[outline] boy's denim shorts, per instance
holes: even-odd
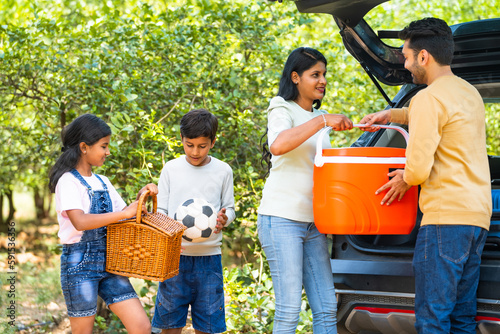
[[[153,327],[165,329],[181,328],[185,326],[189,305],[191,305],[191,315],[194,329],[208,333],[221,333],[226,331],[224,302],[223,279],[221,255],[203,256],[181,256],[178,275],[160,283],[156,301],[154,317],[152,323]]]
[[[63,252],[61,256],[61,284],[68,311],[69,317],[83,317],[95,315],[97,308],[97,296],[99,295],[108,305],[125,300],[138,297],[128,278],[105,272],[106,246],[106,237],[98,240],[73,244],[63,245]]]

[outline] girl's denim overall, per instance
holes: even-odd
[[[106,254],[106,243],[107,227],[101,227],[84,231],[80,241],[74,244],[64,244],[61,259],[61,284],[68,311],[69,317],[82,317],[95,315],[97,308],[97,299],[98,295],[105,301],[107,305],[128,299],[137,297],[135,291],[127,278],[105,272]],[[94,174],[102,184],[104,190],[93,190],[76,169],[72,169],[71,173],[87,188],[90,199],[90,214],[99,214],[113,212],[111,199],[106,185],[98,175]]]

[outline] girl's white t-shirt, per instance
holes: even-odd
[[[71,173],[67,172],[61,176],[56,186],[55,195],[55,200],[57,216],[60,228],[58,234],[62,244],[72,244],[80,241],[83,231],[77,231],[66,214],[67,210],[79,209],[88,214],[90,210],[90,199],[87,188]],[[126,204],[106,176],[98,175],[106,183],[112,203],[113,212],[120,211],[126,207]],[[82,176],[94,191],[104,189],[100,180],[93,174],[89,177]]]

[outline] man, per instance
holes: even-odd
[[[405,123],[409,125],[410,137],[406,153],[407,162],[404,170],[398,170],[388,174],[394,178],[378,190],[377,194],[387,190],[381,204],[389,205],[396,199],[400,200],[411,186],[421,185],[419,204],[423,215],[416,243],[413,264],[416,294],[415,298],[416,328],[419,333],[475,333],[476,298],[481,256],[490,222],[492,208],[490,179],[486,148],[484,104],[478,91],[471,85],[453,74],[450,67],[454,47],[452,33],[445,21],[434,18],[427,18],[413,22],[400,32],[400,38],[404,40],[403,53],[405,60],[405,68],[411,72],[414,83],[428,86],[415,95],[408,108],[386,110],[365,116],[360,123],[367,125],[366,131],[378,131],[372,124],[384,124],[388,122]]]

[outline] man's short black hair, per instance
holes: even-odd
[[[427,50],[434,58],[439,65],[450,65],[453,57],[454,48],[454,44],[452,32],[450,28],[445,21],[437,18],[424,18],[424,19],[413,21],[399,33],[399,38],[403,40],[409,40],[408,47],[414,50],[415,57],[422,49]]]
[[[214,115],[205,109],[196,109],[190,111],[183,116],[180,123],[180,128],[181,136],[184,138],[194,139],[200,137],[209,137],[212,143],[215,139],[218,128],[218,121],[215,115]]]

